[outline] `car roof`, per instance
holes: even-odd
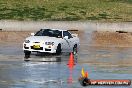
[[[64,29],[65,30],[61,29],[50,29],[49,27],[50,30],[55,30],[64,31],[68,31]],[[46,28],[43,29],[42,27],[42,30],[45,30]],[[48,28],[47,28],[47,29],[48,29]]]

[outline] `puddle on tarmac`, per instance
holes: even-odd
[[[82,66],[89,74],[89,78],[94,79],[128,79],[132,80],[132,52],[132,48],[130,47],[125,47],[105,46],[98,46],[92,45],[93,40],[92,39],[92,31],[89,32],[87,31],[80,36],[81,40],[81,45],[80,50],[78,55],[75,59],[75,63],[74,68],[70,70],[67,65],[69,57],[69,56],[70,55],[65,53],[59,56],[53,55],[44,55],[46,56],[36,55],[32,54],[30,60],[31,61],[25,62],[23,58],[24,56],[23,52],[21,48],[16,46],[14,47],[0,47],[1,51],[0,52],[0,87],[3,88],[81,88],[83,87],[79,84],[78,80],[79,76],[80,78]],[[88,87],[90,88],[106,88],[106,87],[100,86],[101,87],[94,86]],[[127,88],[125,87],[115,87],[118,88]],[[107,87],[108,88],[113,88],[113,86],[111,87]],[[47,60],[52,60],[51,62]],[[128,88],[132,87],[131,85],[130,87],[126,87]]]

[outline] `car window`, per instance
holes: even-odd
[[[57,37],[60,38],[62,38],[62,31],[59,32]]]
[[[62,31],[56,30],[46,29],[42,29],[36,33],[35,36],[46,36],[53,37],[62,38]]]
[[[72,38],[72,36],[68,31],[64,31],[63,33],[63,37],[68,36],[68,38]]]
[[[40,31],[36,32],[37,33],[33,36],[42,36],[43,30],[42,32],[42,28]]]

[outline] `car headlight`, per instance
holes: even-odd
[[[25,43],[30,43],[30,41],[29,40],[25,40]]]
[[[55,42],[45,42],[45,45],[52,45],[53,47],[54,43]]]

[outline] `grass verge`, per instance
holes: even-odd
[[[132,0],[0,0],[0,20],[5,19],[12,20],[34,20],[51,21],[49,20],[56,21],[84,21],[88,20],[103,21],[124,21],[131,22],[132,20]]]

